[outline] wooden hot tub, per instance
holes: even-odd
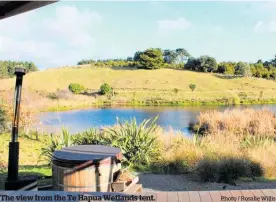
[[[52,165],[53,187],[54,190],[68,191],[85,192],[111,192],[111,182],[113,182],[114,176],[120,170],[121,166],[120,162],[122,158],[122,154],[120,149],[112,147],[96,145],[80,145],[78,146],[73,146],[64,148],[60,150],[54,152],[52,159]]]

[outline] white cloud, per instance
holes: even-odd
[[[259,21],[255,24],[254,29],[255,32],[264,32],[275,33],[276,31],[276,20],[272,20],[265,22],[263,21]]]
[[[163,20],[157,21],[158,27],[158,31],[165,34],[174,31],[181,31],[186,29],[190,27],[191,25],[191,23],[187,20],[184,18],[179,18],[175,20]]]
[[[87,10],[80,10],[74,6],[60,6],[56,8],[54,16],[47,19],[37,19],[39,16],[37,11],[20,15],[4,20],[0,22],[0,60],[10,59],[15,60],[31,60],[46,67],[51,66],[57,66],[67,64],[73,64],[86,57],[90,57],[95,49],[96,40],[92,29],[98,26],[102,23],[102,18],[98,13]]]
[[[56,15],[54,18],[43,21],[43,26],[47,28],[47,32],[48,31],[55,34],[55,38],[59,37],[67,40],[68,44],[74,46],[79,46],[90,45],[94,43],[94,40],[91,34],[90,30],[91,26],[98,25],[102,23],[102,18],[99,14],[95,12],[85,11],[80,11],[74,6],[65,6],[56,8]]]

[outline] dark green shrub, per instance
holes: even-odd
[[[189,168],[186,161],[179,159],[177,160],[172,163],[173,165],[173,166],[175,173],[182,174],[187,173],[189,169]]]
[[[208,131],[208,125],[203,123],[204,124],[201,124],[197,122],[196,123],[190,122],[188,126],[188,129],[192,132],[196,134],[202,135],[207,133]]]
[[[174,161],[169,162],[167,161],[163,161],[155,162],[151,164],[150,169],[153,173],[157,173],[172,174],[183,174],[188,173],[189,169],[189,167],[185,161],[179,159]]]
[[[178,94],[179,90],[180,89],[174,88],[173,90],[176,95]]]
[[[197,165],[195,170],[196,172],[199,176],[202,181],[215,182],[222,182],[230,184],[235,184],[236,180],[242,177],[248,177],[250,178],[259,177],[263,175],[263,169],[260,164],[251,161],[246,159],[242,159],[229,157],[224,159],[216,160],[204,159],[200,161]]]
[[[255,162],[250,162],[249,167],[250,165],[250,170],[252,177],[260,177],[264,174],[264,170],[259,163]]]
[[[219,173],[219,169],[218,162],[214,160],[206,159],[202,159],[204,160],[199,161],[197,165],[196,166],[195,170],[198,175],[202,181],[207,182],[214,182],[218,181],[219,177],[218,175]]]
[[[110,85],[106,83],[102,84],[104,85],[101,85],[100,89],[100,93],[103,95],[107,94],[112,92],[112,89]]]
[[[73,83],[71,83],[68,88],[69,88],[70,91],[75,94],[79,94],[84,92],[85,91],[85,87],[79,84]]]
[[[189,88],[193,91],[196,89],[196,85],[194,84],[189,84]]]
[[[222,182],[232,184],[234,184],[236,180],[240,178],[241,177],[252,177],[251,171],[250,168],[250,163],[248,160],[232,158],[225,158],[227,159],[223,159],[218,163],[219,167],[219,177],[218,182]]]

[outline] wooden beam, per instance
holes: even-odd
[[[6,18],[16,15],[33,10],[47,5],[53,3],[58,2],[56,1],[6,1],[4,4],[3,1],[0,7],[0,20]]]

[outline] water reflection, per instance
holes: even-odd
[[[186,133],[189,122],[196,121],[196,117],[202,112],[209,110],[217,110],[222,111],[226,109],[239,108],[251,108],[256,109],[267,108],[273,112],[276,112],[276,105],[244,105],[242,106],[233,106],[229,107],[223,106],[205,106],[183,107],[155,107],[115,108],[96,108],[84,110],[75,110],[64,112],[44,112],[39,115],[39,119],[41,123],[39,126],[33,126],[45,130],[48,132],[58,132],[64,127],[68,129],[71,133],[75,133],[83,131],[91,127],[102,127],[116,124],[116,117],[123,121],[129,120],[135,117],[139,123],[145,119],[153,117],[158,116],[157,124],[164,128],[168,131],[171,127],[175,130],[179,130]]]

